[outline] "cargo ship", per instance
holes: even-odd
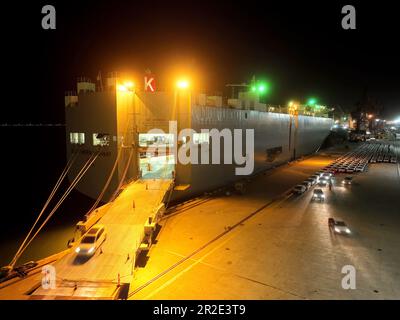
[[[133,291],[128,295],[135,271],[152,246],[171,201],[177,202],[229,186],[240,192],[244,190],[237,186],[255,174],[316,151],[328,135],[333,121],[329,117],[329,108],[321,106],[309,107],[292,102],[285,106],[275,106],[262,103],[260,92],[253,89],[256,84],[255,80],[249,85],[241,85],[239,91],[228,99],[218,95],[208,95],[191,89],[188,81],[179,81],[174,89],[157,92],[153,75],[146,73],[143,88],[115,74],[110,74],[104,86],[101,80],[97,85],[86,78],[78,78],[76,92],[66,92],[65,99],[67,163],[54,189],[44,207],[45,209],[66,175],[70,181],[70,186],[34,234],[29,233],[9,265],[1,269],[4,288],[22,274],[31,289],[29,293],[17,294],[19,298],[40,299],[58,298],[65,299],[126,299],[131,296]],[[73,236],[68,242],[68,249],[39,261],[14,268],[22,254],[73,188],[96,201],[82,219],[77,223]],[[45,267],[42,281],[36,277],[25,277],[27,272]],[[26,282],[15,281],[15,292]],[[101,232],[106,232],[101,243],[97,243]]]
[[[67,92],[65,96],[66,131],[66,144],[68,161],[75,160],[68,174],[69,179],[73,180],[91,155],[97,154],[96,160],[76,186],[78,191],[94,199],[99,199],[102,203],[106,203],[114,198],[125,184],[140,179],[174,179],[174,187],[170,195],[170,200],[185,199],[244,179],[244,174],[237,175],[237,170],[242,164],[235,163],[233,149],[228,147],[234,131],[241,130],[242,157],[247,158],[245,134],[250,129],[254,137],[251,153],[252,169],[249,175],[265,170],[317,151],[329,133],[333,123],[329,115],[329,108],[324,106],[313,108],[296,103],[283,106],[270,105],[261,102],[259,91],[250,90],[256,81],[247,85],[243,84],[236,94],[229,98],[197,92],[191,89],[188,83],[184,81],[171,90],[157,91],[155,87],[155,77],[148,73],[144,78],[144,85],[138,86],[114,73],[105,78],[105,83],[94,82],[87,78],[79,78],[77,82],[77,90]],[[208,160],[188,163],[181,163],[177,158],[176,150],[189,143],[200,148],[205,148]],[[185,129],[191,129],[190,137],[173,135],[171,127],[178,133]],[[211,129],[220,133],[219,140],[210,136]],[[217,162],[213,161],[213,154],[218,152],[223,157]],[[232,136],[223,136],[231,131]]]

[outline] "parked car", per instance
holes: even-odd
[[[303,185],[298,185],[294,187],[293,192],[293,193],[298,194],[302,194],[306,191],[306,187]]]
[[[307,191],[311,186],[311,182],[310,182],[306,180],[307,181],[304,181],[300,184],[303,185],[306,189]]]
[[[327,180],[331,179],[332,175],[332,173],[328,172],[326,172],[322,174],[321,179],[323,179]]]
[[[318,183],[320,176],[316,174],[315,174],[310,177],[313,178],[317,181],[315,182]]]
[[[323,175],[324,171],[318,171],[314,174],[317,175],[320,177]]]
[[[315,185],[317,183],[317,179],[313,177],[311,177],[309,178],[304,181],[309,182],[311,183],[311,185]]]

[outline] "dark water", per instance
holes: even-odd
[[[0,265],[5,265],[9,263],[34,222],[66,163],[65,144],[65,127],[25,127],[1,126],[0,131],[1,136],[5,138],[1,155],[1,175],[2,179],[0,200],[1,204],[0,258]],[[73,191],[43,229],[21,257],[20,263],[39,259],[60,251],[66,248],[67,239],[72,238],[75,225],[92,205],[93,201],[77,192]],[[68,186],[68,181],[64,181],[53,201],[45,213],[49,213]]]

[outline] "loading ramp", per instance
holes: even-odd
[[[32,294],[33,299],[41,297],[46,298],[59,296],[75,298],[102,298],[109,299],[117,295],[119,286],[131,283],[137,256],[141,250],[146,250],[151,244],[148,240],[149,233],[155,228],[156,223],[163,213],[163,201],[167,198],[173,187],[173,179],[158,179],[150,180],[146,179],[133,182],[126,187],[113,202],[107,204],[96,211],[96,216],[100,218],[96,222],[105,226],[107,238],[93,256],[88,259],[78,257],[74,250],[78,244],[72,246],[69,253],[53,264],[56,280],[55,289],[44,289],[41,285]]]

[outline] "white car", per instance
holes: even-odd
[[[320,175],[314,174],[316,175],[312,175],[311,178],[314,178],[316,181],[317,183],[319,181]]]
[[[297,185],[295,188],[294,186],[293,193],[298,194],[302,194],[306,191],[306,187],[303,185]]]
[[[328,172],[326,172],[322,174],[321,179],[329,180],[332,176],[332,173]]]
[[[311,183],[311,186],[315,185],[317,183],[317,179],[315,177],[311,177],[305,180],[306,181]]]
[[[335,233],[342,234],[350,234],[351,232],[347,225],[346,225],[344,221],[335,220],[332,218],[330,218],[329,221],[329,225],[333,230]]]
[[[323,179],[321,178],[318,182],[318,186],[326,186],[328,184],[328,180],[327,179]]]
[[[307,190],[312,186],[310,181],[304,180],[306,181],[304,181],[300,184],[303,185],[306,189]]]
[[[102,225],[96,224],[98,225],[93,226],[84,236],[75,250],[76,253],[81,256],[89,256],[93,255],[96,251],[106,239],[106,234],[104,226]]]
[[[317,177],[321,177],[323,175],[324,171],[318,171],[314,174],[317,175],[319,176]]]

